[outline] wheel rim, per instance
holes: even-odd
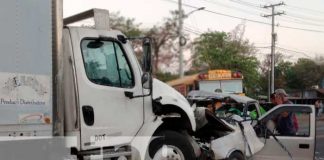
[[[163,145],[155,154],[153,158],[153,160],[185,160],[185,158],[182,152],[178,147],[170,145]]]

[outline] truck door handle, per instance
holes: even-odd
[[[309,144],[299,144],[299,148],[304,149],[309,149]]]
[[[94,111],[92,106],[85,105],[87,106],[82,106],[82,111],[84,119],[85,124],[89,126],[92,126],[94,123]]]

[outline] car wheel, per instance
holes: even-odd
[[[194,160],[196,159],[194,150],[192,146],[192,145],[187,137],[177,132],[173,131],[163,131],[158,134],[154,136],[150,144],[149,149],[149,153],[150,157],[154,160]]]
[[[245,160],[245,158],[242,153],[236,151],[234,152],[229,156],[228,160]]]

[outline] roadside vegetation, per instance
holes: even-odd
[[[185,65],[187,69],[186,75],[202,72],[211,69],[227,69],[241,71],[244,76],[244,82],[245,90],[247,95],[255,98],[260,95],[267,95],[270,63],[270,55],[268,55],[261,61],[259,51],[248,39],[244,39],[245,25],[243,23],[238,25],[229,33],[218,31],[209,31],[198,35],[198,38],[191,40],[189,34],[185,34],[187,41],[185,48],[187,53],[191,53],[190,58],[186,60]],[[136,22],[134,18],[128,18],[123,16],[118,13],[112,13],[110,18],[111,28],[120,30],[129,37],[148,36],[153,38],[154,42],[152,47],[153,51],[153,72],[155,77],[163,81],[167,81],[178,78],[178,53],[177,18],[178,12],[172,11],[169,18],[165,18],[163,22],[155,25],[151,28],[142,28],[140,23]],[[275,59],[275,88],[283,88],[288,91],[297,90],[301,91],[306,90],[324,82],[324,57],[317,57],[316,59],[304,58],[300,58],[294,62],[289,61],[289,57],[285,56],[285,52],[276,52]],[[139,55],[141,54],[140,42],[132,41],[133,45],[135,49],[135,53]]]

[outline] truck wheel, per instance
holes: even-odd
[[[228,160],[245,160],[245,158],[242,153],[236,151],[234,152],[229,156]]]
[[[190,142],[187,137],[177,132],[173,131],[163,131],[153,137],[153,138],[149,146],[149,153],[150,157],[154,160],[160,160],[164,159],[171,160],[194,160],[196,159],[194,150],[191,143]]]

